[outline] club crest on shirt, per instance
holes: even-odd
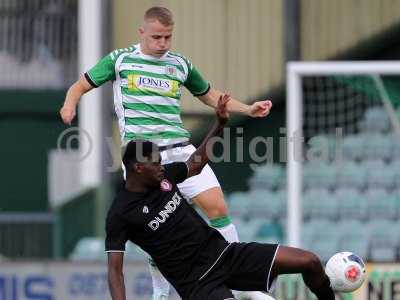
[[[143,213],[145,214],[149,213],[149,210],[147,206],[144,206],[143,209]]]
[[[172,185],[168,180],[164,179],[163,179],[160,184],[160,187],[162,191],[171,191],[172,189]]]
[[[166,74],[172,76],[176,76],[177,72],[177,71],[176,67],[170,66],[166,66]]]

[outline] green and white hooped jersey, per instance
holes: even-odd
[[[159,145],[166,145],[189,140],[190,134],[183,126],[180,115],[181,111],[181,86],[185,86],[194,96],[200,96],[206,94],[210,87],[208,82],[204,80],[200,74],[188,59],[179,54],[169,51],[160,58],[156,58],[142,53],[139,44],[127,48],[115,50],[100,60],[95,66],[85,73],[86,78],[93,87],[98,87],[109,80],[113,81],[114,104],[118,120],[120,133],[123,144],[132,139],[143,139],[150,140]]]

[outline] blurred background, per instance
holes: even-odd
[[[396,62],[400,55],[400,0],[167,0],[0,0],[0,134],[2,138],[0,153],[0,299],[108,299],[104,245],[104,218],[116,188],[121,182],[119,134],[114,114],[111,82],[85,96],[75,121],[70,128],[62,123],[59,114],[68,87],[103,56],[115,49],[127,47],[138,42],[137,31],[145,11],[153,5],[165,6],[173,12],[175,21],[173,50],[188,56],[212,86],[248,103],[270,98],[274,104],[271,114],[263,120],[234,116],[226,144],[216,146],[216,155],[230,154],[230,159],[212,165],[226,194],[231,213],[242,241],[259,241],[295,244],[317,252],[324,261],[340,250],[353,251],[368,261],[368,281],[357,293],[337,296],[341,299],[397,299],[400,268],[400,124],[400,70]],[[127,294],[130,299],[150,299],[151,283],[144,255],[132,244],[128,244],[126,270]],[[214,116],[214,112],[184,91],[182,99],[184,125],[192,132],[192,143],[198,144]],[[281,279],[276,294],[277,299],[313,299],[298,276],[288,276]],[[295,129],[305,138],[294,150],[289,138]],[[347,63],[318,64],[319,62],[340,60]],[[290,68],[288,62],[302,62]],[[299,155],[297,161],[291,153],[291,149]],[[170,299],[178,299],[175,292]]]

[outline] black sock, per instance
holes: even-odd
[[[318,300],[335,300],[335,295],[330,285],[330,281],[328,277],[326,276],[321,286],[318,288],[314,290],[311,291],[317,296]]]

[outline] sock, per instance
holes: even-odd
[[[320,300],[335,300],[335,295],[330,285],[330,281],[328,277],[326,276],[323,281],[323,282],[320,287],[315,289],[311,290],[317,297]]]
[[[169,294],[170,286],[169,282],[166,280],[159,270],[154,262],[150,257],[148,261],[150,273],[152,278],[153,292],[152,300],[164,300],[168,299]]]
[[[224,216],[222,217],[221,217],[210,220],[210,225],[214,228],[218,230],[228,242],[238,242],[239,240],[238,233],[237,233],[235,225],[231,222],[231,220],[229,216]]]

